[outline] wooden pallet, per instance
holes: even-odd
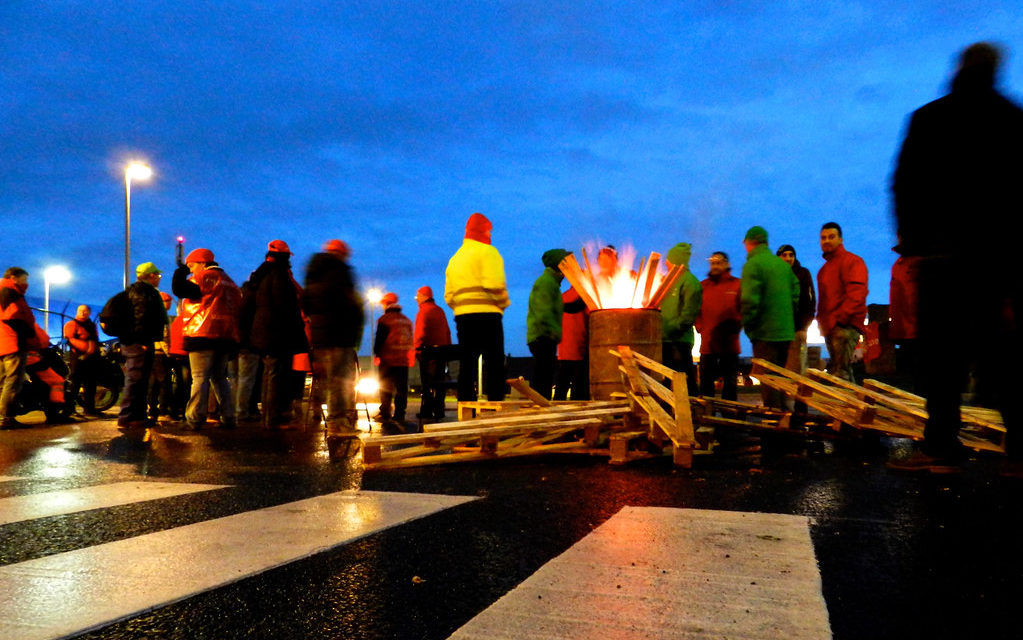
[[[806,404],[810,407],[832,418],[835,431],[845,428],[878,432],[885,435],[922,440],[928,415],[922,398],[872,379],[861,386],[816,369],[810,369],[804,376],[761,359],[753,359],[754,364],[769,372],[758,376],[760,382]],[[996,421],[990,412],[969,408],[963,412],[963,422],[968,426],[960,434],[961,443],[973,449],[1005,452],[1005,426]]]

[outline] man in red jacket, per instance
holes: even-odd
[[[722,398],[726,400],[737,400],[738,357],[740,352],[739,334],[741,327],[740,292],[741,280],[731,275],[729,258],[726,253],[719,251],[714,253],[708,261],[710,266],[708,277],[702,281],[703,301],[695,326],[701,336],[700,361],[700,396],[714,397],[715,383],[718,378],[723,379]]]
[[[438,383],[442,380],[446,360],[437,356],[437,347],[447,346],[451,344],[450,329],[443,309],[435,302],[432,290],[428,285],[418,288],[415,299],[419,306],[415,322],[414,346],[419,365],[422,390],[420,417],[428,419],[443,419],[445,412],[445,397],[443,388],[438,388]]]
[[[25,377],[25,371],[29,342],[35,337],[36,323],[34,317],[24,298],[28,285],[28,271],[19,267],[9,267],[0,281],[0,429],[9,429],[23,426],[10,413],[12,401],[20,390]]]
[[[852,367],[853,353],[863,331],[867,312],[866,301],[868,290],[868,271],[863,259],[845,249],[840,224],[829,222],[821,226],[820,243],[825,263],[818,272],[818,300],[817,319],[820,332],[825,339],[829,355],[828,373],[855,382]]]
[[[73,411],[80,390],[84,392],[82,399],[82,405],[87,415],[97,415],[95,408],[96,378],[100,360],[99,356],[98,333],[95,323],[90,319],[92,309],[87,305],[78,305],[75,317],[67,322],[63,329],[63,334],[69,343],[71,357],[69,364],[70,384],[69,405]]]
[[[378,322],[373,352],[379,366],[380,388],[380,422],[396,422],[400,427],[404,423],[407,405],[408,383],[408,369],[414,360],[413,323],[401,311],[397,294],[390,292],[383,296],[381,302],[385,310]]]
[[[572,400],[589,400],[588,318],[588,309],[575,288],[570,288],[562,294],[563,307],[562,322],[562,339],[558,346],[558,368],[555,385],[554,400],[566,400],[570,390]],[[603,249],[600,255],[604,255]]]

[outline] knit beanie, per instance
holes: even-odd
[[[465,234],[465,238],[475,240],[487,244],[491,244],[490,239],[487,233],[493,226],[489,219],[480,213],[473,213],[469,218],[466,225]]]
[[[184,260],[185,264],[192,263],[202,263],[207,264],[215,261],[214,254],[210,250],[203,248],[198,248],[191,251]]]
[[[684,266],[688,267],[691,255],[691,244],[682,242],[677,244],[668,251],[666,257],[667,261],[676,266]]]
[[[563,259],[571,253],[564,249],[552,249],[545,252],[542,256],[542,262],[544,266],[549,268],[558,269],[558,266]]]
[[[768,239],[768,233],[762,226],[752,226],[746,233],[743,241],[750,241],[759,244],[766,244]]]
[[[796,252],[793,246],[788,244],[783,244],[777,249],[776,254],[778,256],[787,251],[791,251],[794,257],[796,256]]]

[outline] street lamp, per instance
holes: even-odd
[[[125,245],[124,268],[124,288],[126,289],[129,283],[130,263],[130,196],[132,180],[143,181],[151,178],[153,171],[148,165],[140,162],[130,162],[125,169]]]
[[[375,329],[374,306],[380,303],[383,296],[383,294],[380,289],[372,288],[367,290],[365,295],[370,308],[370,324],[371,334],[370,347],[371,363],[374,359],[373,349],[375,344]]]
[[[49,337],[50,303],[50,288],[51,284],[62,285],[70,281],[71,277],[71,273],[66,267],[59,265],[55,265],[46,268],[43,273],[44,279],[44,329]]]

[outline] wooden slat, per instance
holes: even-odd
[[[659,308],[664,299],[681,276],[686,269],[685,265],[675,265],[666,278],[661,282],[649,301],[647,306],[650,308]]]
[[[455,432],[487,426],[517,425],[541,423],[553,423],[559,421],[599,417],[608,417],[625,414],[629,411],[628,405],[619,403],[617,407],[611,407],[592,409],[558,411],[556,407],[539,414],[533,413],[490,417],[473,420],[458,422],[423,424],[424,432],[434,434],[448,432]]]
[[[523,377],[513,379],[507,379],[506,382],[511,388],[517,391],[539,406],[544,407],[551,407],[551,401],[546,398],[530,386]]]
[[[583,273],[577,261],[573,255],[569,253],[559,264],[559,269],[576,290],[590,311],[595,311],[601,309],[589,287],[590,285],[588,279]]]
[[[895,399],[883,393],[862,387],[846,380],[817,369],[812,368],[807,370],[808,376],[830,383],[835,386],[845,389],[854,394],[861,400],[868,398],[877,403],[884,404],[904,413],[927,420],[927,412],[919,408]]]
[[[656,252],[651,252],[647,265],[647,272],[644,281],[642,303],[642,307],[650,307],[649,301],[651,294],[653,282],[657,274],[657,271],[660,263],[661,255]]]
[[[848,405],[858,413],[859,417],[855,422],[869,424],[876,411],[874,406],[836,390],[832,387],[818,382],[765,360],[758,358],[753,358],[753,364],[773,373],[786,378],[804,386],[808,387],[821,394],[841,401]],[[807,402],[808,396],[798,396],[801,401]]]

